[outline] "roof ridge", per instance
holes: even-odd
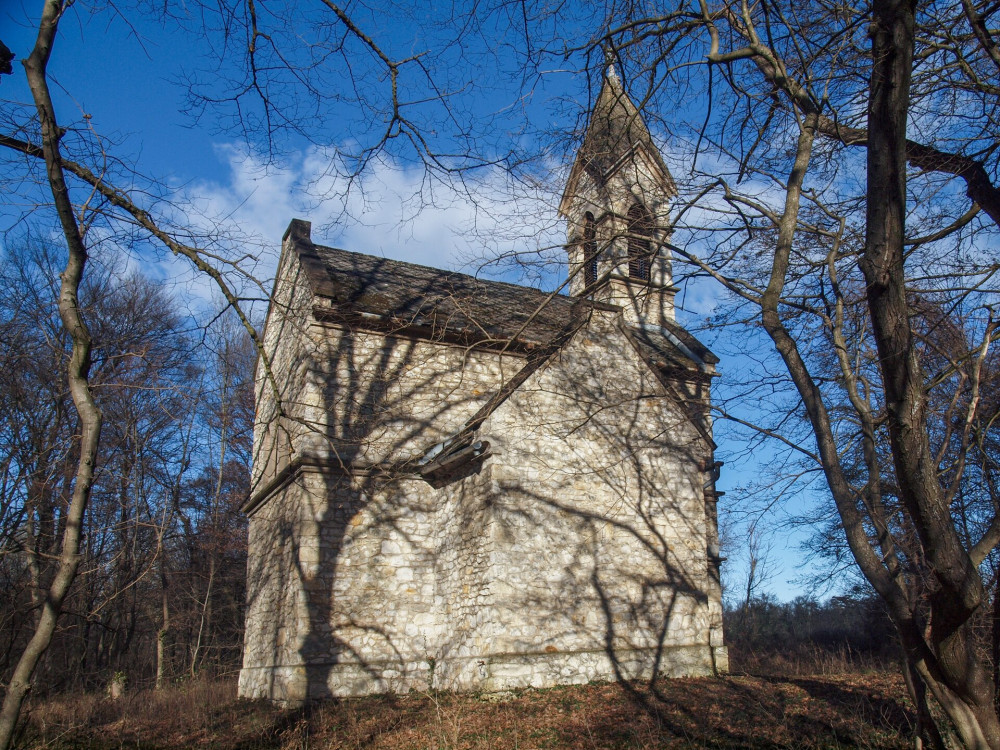
[[[323,245],[312,243],[313,247],[362,258],[368,258],[393,264],[415,268],[434,273],[435,275],[454,276],[467,279],[476,284],[491,285],[500,285],[521,291],[535,292],[542,295],[548,295],[553,293],[536,287],[519,284],[512,282],[478,277],[461,271],[450,270],[403,260],[340,248],[328,245]],[[555,297],[568,301],[573,301],[572,297],[558,292]]]
[[[312,292],[326,302],[314,301],[314,313],[328,320],[365,327],[465,345],[529,351],[550,346],[573,320],[590,312],[621,312],[621,307],[583,297],[573,297],[504,281],[485,280],[468,274],[312,243],[307,222],[294,220],[286,236],[286,249],[298,258]],[[714,358],[710,351],[680,325],[672,322],[668,329],[648,334],[655,336],[650,345],[672,360],[710,363]]]

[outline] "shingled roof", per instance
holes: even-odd
[[[350,324],[430,338],[456,340],[466,343],[531,351],[546,347],[560,340],[593,310],[618,310],[613,306],[583,298],[573,298],[504,282],[484,280],[468,275],[314,244],[310,238],[310,223],[295,219],[285,234],[304,269],[313,294],[319,299],[313,310],[317,316]],[[719,360],[680,325],[672,324],[662,330],[640,329],[632,333],[639,349],[651,364],[662,369],[699,371]]]

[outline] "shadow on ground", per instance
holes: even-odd
[[[106,748],[135,747],[151,750],[197,747],[225,750],[382,748],[389,750],[435,748],[500,749],[509,748],[638,748],[910,748],[913,719],[901,678],[891,672],[781,678],[738,675],[718,678],[663,680],[654,685],[613,683],[521,691],[499,695],[427,693],[322,701],[305,710],[281,710],[265,702],[237,700],[232,684],[211,690],[179,688],[171,694],[136,694],[116,705],[96,696],[63,697],[33,706],[22,748]]]

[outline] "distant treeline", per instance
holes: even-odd
[[[726,637],[734,669],[792,672],[819,671],[888,666],[899,662],[900,654],[897,638],[880,599],[874,595],[836,596],[822,602],[814,598],[803,596],[789,602],[780,602],[770,595],[765,595],[735,607],[727,607],[724,614]]]
[[[52,641],[35,674],[35,694],[81,688],[102,689],[113,680],[133,686],[159,684],[199,674],[234,672],[241,660],[245,592],[246,522],[239,509],[248,494],[253,406],[252,379],[254,351],[246,336],[222,316],[207,315],[210,325],[142,274],[103,265],[99,254],[91,262],[81,296],[94,344],[90,381],[104,418],[95,484],[85,518],[81,564]],[[79,452],[79,420],[65,383],[70,342],[59,320],[56,298],[64,251],[29,237],[0,257],[0,675],[4,685],[31,635],[56,568]]]

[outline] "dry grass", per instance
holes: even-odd
[[[742,673],[772,676],[830,676],[887,671],[892,672],[899,671],[900,665],[896,662],[885,659],[877,655],[852,650],[848,644],[833,649],[804,644],[794,648],[758,650],[730,648],[733,670]]]
[[[908,736],[913,717],[904,699],[905,691],[898,676],[885,672],[861,673],[833,676],[759,677],[739,675],[722,678],[667,680],[654,686],[610,684],[518,691],[498,700],[489,696],[447,694],[386,696],[324,702],[302,711],[281,711],[266,703],[237,700],[233,682],[195,682],[161,692],[135,691],[116,703],[95,694],[52,699],[33,706],[19,747],[64,749],[71,748],[212,748],[220,750],[279,749],[283,750],[383,748],[389,750],[576,748],[901,748],[913,746]]]
[[[199,680],[189,682],[161,691],[145,690],[127,691],[121,699],[114,702],[102,694],[76,694],[60,696],[28,705],[27,720],[19,746],[36,748],[187,747],[231,747],[224,742],[230,732],[236,730],[254,735],[265,732],[281,714],[276,709],[236,699],[236,680],[220,681]]]

